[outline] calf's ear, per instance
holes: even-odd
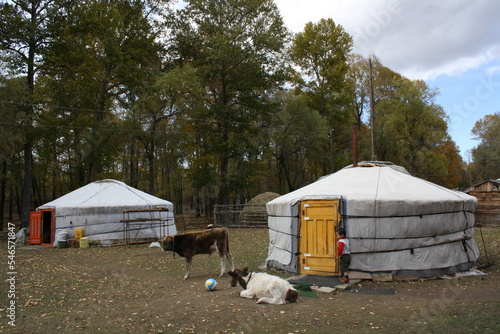
[[[248,273],[248,267],[245,267],[243,270],[243,272]]]

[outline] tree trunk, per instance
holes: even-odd
[[[226,148],[224,148],[221,153],[220,162],[220,174],[219,189],[218,204],[227,207],[229,204],[229,184],[228,180],[229,168],[229,159]],[[225,130],[222,137],[223,138],[223,142],[225,145],[228,141],[229,137],[227,130]],[[229,216],[226,215],[222,217],[222,225],[229,225]]]
[[[24,179],[22,191],[21,216],[21,227],[29,227],[30,204],[32,181],[32,146],[31,139],[27,139],[27,141],[24,146]]]
[[[0,231],[3,231],[4,221],[4,209],[6,197],[6,188],[7,168],[7,162],[3,161],[1,165],[1,171],[0,192]]]
[[[138,174],[138,163],[137,159],[136,146],[134,141],[131,145],[130,151],[129,166],[130,171],[128,172],[130,173],[129,178],[129,183],[132,187],[137,188],[138,186],[139,181]]]
[[[156,125],[158,121],[156,119],[153,123],[153,127],[151,131],[151,135],[150,150],[148,159],[149,161],[149,191],[151,194],[155,194],[155,178],[156,174],[155,167],[155,162],[156,140],[155,141],[156,134]]]

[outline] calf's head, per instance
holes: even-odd
[[[164,251],[173,251],[173,243],[174,237],[172,236],[166,236],[160,243],[163,250]]]
[[[298,295],[298,291],[290,289],[289,289],[286,294],[285,300],[290,303],[295,302],[297,301]]]
[[[247,276],[249,274],[248,271],[248,267],[245,267],[242,271],[241,269],[237,269],[228,272],[232,279],[230,283],[231,286],[234,287],[239,283],[242,288],[246,290],[247,285],[247,281],[243,278]]]

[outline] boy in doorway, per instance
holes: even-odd
[[[346,237],[346,232],[344,228],[339,228],[337,231],[337,240],[338,238],[337,247],[337,255],[339,259],[340,273],[341,274],[340,279],[340,283],[348,283],[349,279],[347,275],[348,273],[348,268],[351,260],[350,255],[350,250],[349,241]]]

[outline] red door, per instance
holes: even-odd
[[[41,212],[35,211],[37,212],[30,212],[30,244],[41,244],[41,228],[42,230],[41,221]]]

